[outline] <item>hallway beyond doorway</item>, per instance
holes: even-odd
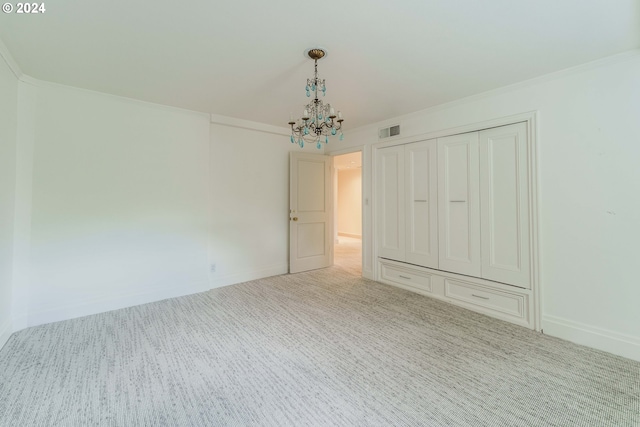
[[[342,267],[354,275],[361,276],[362,272],[362,240],[357,238],[342,236],[338,236],[338,239],[334,246],[334,265]]]

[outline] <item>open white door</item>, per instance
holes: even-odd
[[[331,156],[293,152],[290,156],[290,249],[289,272],[294,273],[331,266],[332,261],[331,248],[332,225]]]

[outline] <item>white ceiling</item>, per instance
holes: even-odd
[[[286,127],[291,110],[298,116],[307,100],[304,90],[306,79],[313,75],[313,62],[302,55],[306,48],[320,45],[328,50],[329,56],[319,62],[320,77],[327,80],[327,101],[340,108],[345,116],[345,130],[411,112],[640,47],[640,0],[394,0],[328,0],[319,2],[238,0],[230,1],[194,0],[188,2],[139,0],[60,0],[46,3],[47,11],[40,15],[0,14],[0,37],[25,73],[35,78],[158,103]]]

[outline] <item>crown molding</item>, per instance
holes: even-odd
[[[210,114],[210,120],[211,124],[214,124],[232,127],[274,134],[278,135],[289,136],[291,133],[290,129],[247,120],[230,117],[216,114]]]
[[[34,86],[43,86],[51,83],[49,82],[39,80],[28,75],[23,73],[20,77],[19,80],[22,82],[33,85]]]
[[[396,124],[403,120],[447,109],[477,101],[483,99],[541,84],[550,81],[556,80],[564,77],[582,73],[594,69],[625,62],[640,58],[640,49],[634,49],[582,64],[536,77],[487,91],[448,102],[424,109],[380,121],[375,123],[362,126],[352,129],[351,132],[362,131],[366,131],[383,127],[388,123]]]
[[[0,38],[0,55],[9,68],[18,80],[20,80],[23,78],[24,74],[19,66],[2,40]]]
[[[41,80],[32,77],[22,73],[20,80],[25,83],[38,87],[67,89],[104,96],[155,107],[160,108],[202,115],[209,118],[210,123],[274,134],[288,136],[291,134],[289,128],[280,127],[252,121],[214,114],[207,113],[184,109],[177,107],[153,103],[123,96],[76,87],[58,83]]]
[[[23,74],[19,81],[37,87],[43,88],[60,89],[67,90],[109,98],[116,99],[122,102],[126,102],[165,110],[198,115],[209,118],[209,113],[191,110],[169,105],[161,104],[123,96],[74,86],[42,80]]]

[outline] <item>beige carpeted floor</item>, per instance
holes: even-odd
[[[420,295],[360,278],[355,272],[359,267],[353,246],[336,247],[336,266],[327,269],[267,278],[192,295],[23,330],[13,335],[0,353],[0,426],[576,426],[640,426],[640,363],[545,336],[526,329],[443,303]]]

